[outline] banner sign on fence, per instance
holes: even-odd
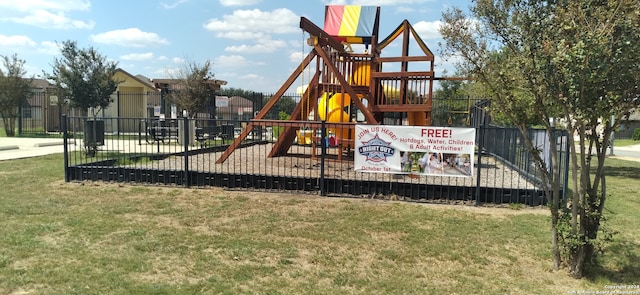
[[[474,168],[475,143],[475,128],[434,127],[424,126],[396,126],[374,125],[356,125],[355,134],[355,152],[354,167],[356,171],[401,174],[428,175],[463,177],[472,177]]]

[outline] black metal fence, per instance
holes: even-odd
[[[63,98],[52,99],[51,94],[44,92],[39,92],[34,94],[19,109],[19,116],[16,120],[16,133],[23,136],[37,136],[61,132],[60,118],[63,114],[69,116],[86,116],[86,110],[82,110],[70,108]],[[116,92],[112,97],[113,103],[106,109],[102,110],[98,116],[103,118],[120,117],[118,118],[158,117],[163,116],[169,120],[174,120],[181,116],[181,112],[171,102],[166,93],[157,92],[139,93]],[[197,118],[241,121],[253,119],[273,95],[273,93],[247,92],[241,96],[231,95],[224,96],[212,94],[207,105],[196,114]],[[468,126],[479,127],[478,113],[487,101],[478,98],[460,97],[458,98],[434,98],[432,104],[432,126]],[[301,95],[296,93],[286,93],[264,118],[276,120],[280,119],[280,112],[291,113],[296,103],[301,99]],[[138,123],[132,120],[117,122],[106,126],[108,132],[135,132]],[[399,114],[388,114],[388,121],[397,123],[403,119]]]
[[[28,136],[29,135],[44,135],[52,133],[61,133],[60,122],[61,114],[74,115],[83,115],[87,112],[75,112],[68,107],[64,105],[64,102],[60,103],[57,101],[57,97],[52,98],[52,96],[46,92],[42,91],[40,92],[33,92],[31,97],[18,106],[17,112],[17,116],[13,121],[14,133],[18,135]],[[4,126],[3,120],[0,120],[0,128],[6,129],[10,126]]]
[[[331,135],[351,126],[342,123],[298,122],[274,120],[232,120],[189,118],[159,120],[140,118],[103,118],[97,122],[85,117],[65,117],[62,124],[65,135],[65,181],[81,181],[86,180],[205,187],[209,186],[262,191],[286,191],[328,195],[403,199],[419,201],[489,203],[516,203],[534,206],[544,204],[547,199],[540,184],[540,172],[533,168],[517,130],[494,127],[477,127],[478,147],[476,170],[472,178],[398,175],[394,174],[355,172],[353,165],[353,147],[332,139]],[[561,156],[562,173],[568,165],[565,134],[559,132],[555,135]],[[134,132],[109,132],[110,126],[137,126]],[[231,154],[226,150],[238,136],[246,132],[246,137]],[[277,140],[287,131],[296,132],[291,142]],[[97,148],[95,154],[87,152],[93,147]],[[563,173],[561,183],[566,184],[566,177]],[[548,153],[543,147],[541,152]]]

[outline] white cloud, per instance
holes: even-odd
[[[241,56],[237,55],[232,55],[228,56],[221,56],[215,59],[214,62],[214,68],[234,68],[240,67],[247,66],[249,63],[247,59]]]
[[[38,51],[44,54],[51,55],[56,55],[60,53],[60,46],[55,42],[48,41],[44,41],[40,43],[38,50]]]
[[[311,49],[311,46],[307,45],[306,40],[307,37],[305,35],[305,40],[303,40],[303,41],[299,39],[295,40],[289,40],[288,42],[288,46],[297,49],[307,51]]]
[[[302,62],[302,61],[306,55],[306,53],[303,53],[299,51],[298,52],[294,51],[292,51],[289,55],[289,60],[294,63],[298,63]]]
[[[217,36],[218,37],[236,40],[258,39],[264,38],[268,38],[268,34],[261,32],[225,32],[221,33],[218,33]]]
[[[0,46],[5,47],[32,47],[36,46],[37,43],[27,36],[19,35],[8,36],[0,34]]]
[[[115,30],[95,35],[91,35],[90,39],[95,42],[100,43],[118,45],[128,47],[142,47],[158,45],[167,45],[170,43],[165,39],[160,37],[158,34],[149,32],[144,32],[137,28],[127,28],[129,29]]]
[[[396,8],[396,12],[401,14],[404,13],[408,14],[409,13],[415,12],[415,9],[411,7],[405,6],[400,6]]]
[[[180,5],[188,2],[190,0],[177,0],[172,3],[160,2],[161,6],[166,9],[173,9]]]
[[[256,74],[247,74],[239,77],[242,79],[255,81],[256,80],[261,80],[264,78]]]
[[[175,57],[170,60],[175,64],[183,64],[187,61],[185,59],[177,57]]]
[[[145,53],[133,53],[120,56],[120,59],[124,60],[137,61],[151,60],[154,58],[154,54],[152,52],[149,52]]]
[[[441,36],[439,32],[439,28],[443,25],[441,21],[426,22],[427,21],[421,21],[413,25],[414,28],[418,34],[422,39],[437,39],[441,38]]]
[[[164,69],[163,68],[161,76],[163,77],[170,78],[174,78],[180,76],[181,70],[181,68],[175,67],[169,67]],[[160,72],[161,71],[157,72],[160,73]]]
[[[71,11],[75,10],[86,11],[91,7],[90,1],[86,0],[28,0],[12,1],[2,0],[0,3],[0,7],[4,9],[8,9],[15,10],[22,12],[27,12],[39,9],[59,11]]]
[[[253,45],[245,45],[233,46],[229,46],[225,48],[225,51],[229,52],[238,53],[255,53],[260,52],[260,51],[263,47],[257,44]]]
[[[0,0],[0,21],[6,21],[46,28],[61,29],[91,29],[95,26],[93,21],[86,21],[73,19],[67,16],[66,12],[73,11],[88,11],[91,5],[89,1],[83,0],[28,0],[14,1]]]
[[[282,34],[295,32],[299,31],[298,25],[299,17],[292,11],[286,8],[282,8],[271,11],[262,11],[258,9],[248,10],[236,10],[230,15],[224,15],[221,20],[216,18],[210,20],[204,24],[204,28],[211,31],[216,32],[218,37],[237,39],[259,38],[271,34]]]
[[[239,53],[249,53],[274,52],[282,48],[288,47],[287,46],[286,42],[278,40],[264,39],[260,39],[253,45],[228,46],[224,50],[228,52]]]
[[[263,0],[220,0],[220,4],[224,6],[245,6],[254,5],[259,3]]]
[[[8,18],[8,20],[17,23],[29,25],[43,28],[64,29],[92,29],[95,24],[93,21],[86,22],[78,20],[73,20],[66,16],[63,12],[53,13],[43,10],[37,10],[30,14],[20,17],[16,17]]]

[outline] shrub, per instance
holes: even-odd
[[[640,128],[636,128],[633,133],[632,138],[634,140],[640,140]]]

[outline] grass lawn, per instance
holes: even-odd
[[[632,286],[640,284],[640,163],[607,159],[609,197],[606,213],[609,227],[618,232],[589,278],[574,281],[563,271],[555,272],[551,270],[549,217],[546,208],[502,208],[438,205],[253,192],[229,192],[218,188],[200,189],[97,183],[63,183],[62,155],[0,162],[0,294],[548,294],[566,294],[573,291],[605,291],[608,285]]]
[[[622,147],[626,146],[639,145],[640,143],[640,141],[638,140],[626,139],[615,139],[614,142],[614,148],[617,147]]]

